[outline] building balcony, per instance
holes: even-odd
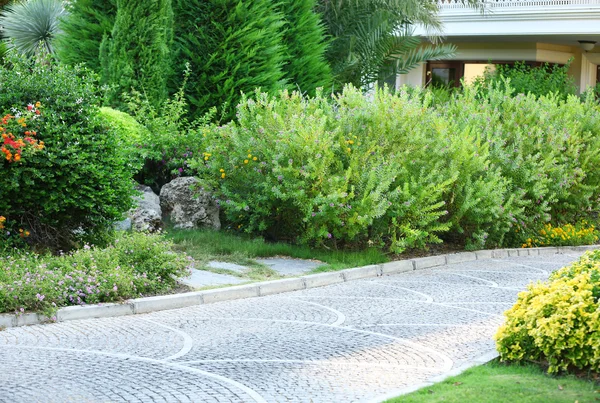
[[[482,0],[485,9],[483,13],[464,4],[459,0],[439,0],[440,12],[439,16],[444,25],[443,35],[449,37],[488,36],[553,35],[558,36],[571,35],[575,36],[588,35],[595,35],[599,33],[598,24],[600,17],[600,0]]]
[[[561,64],[570,63],[570,72],[581,91],[600,82],[600,0],[481,0],[484,10],[479,10],[464,4],[459,0],[439,0],[439,17],[443,25],[441,34],[444,43],[454,44],[458,50],[451,60],[428,62],[407,74],[398,76],[397,84],[426,85],[436,72],[449,77],[446,81],[453,81],[457,84],[461,79],[468,82],[490,65],[497,63],[511,63],[517,61],[524,61],[532,65],[538,65],[542,63]],[[425,42],[433,35],[422,27],[415,27],[415,34],[422,37]]]

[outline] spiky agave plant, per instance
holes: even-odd
[[[17,0],[4,8],[0,15],[0,27],[2,27],[2,36],[6,42],[9,49],[14,49],[30,57],[35,55],[40,49],[50,54],[54,53],[53,41],[60,32],[59,22],[62,17],[66,15],[66,10],[61,0]]]

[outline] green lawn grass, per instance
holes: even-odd
[[[596,403],[600,401],[600,385],[594,381],[577,378],[573,376],[550,376],[537,366],[533,365],[506,365],[495,360],[485,365],[469,369],[460,375],[446,380],[430,387],[424,388],[410,394],[391,399],[386,403],[434,403],[438,402],[471,403],[573,403]]]
[[[183,251],[194,258],[197,263],[196,267],[202,267],[212,260],[234,263],[250,267],[252,269],[244,276],[254,280],[262,280],[276,278],[278,274],[258,263],[253,259],[277,256],[285,256],[293,258],[320,260],[324,264],[313,271],[315,272],[330,271],[386,262],[390,260],[381,251],[371,248],[361,251],[350,251],[319,249],[283,243],[270,243],[258,238],[252,238],[220,231],[200,230],[173,230],[168,230],[168,237],[174,241],[178,250]],[[210,270],[218,272],[224,272],[221,270]]]

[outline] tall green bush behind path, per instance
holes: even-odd
[[[111,36],[105,36],[100,46],[100,61],[102,65],[102,71],[103,81],[111,86],[108,95],[109,105],[123,108],[125,100],[123,95],[135,91],[142,93],[155,107],[159,107],[167,98],[168,94],[167,85],[172,69],[172,62],[171,47],[173,40],[173,13],[171,0],[146,0],[142,2],[135,0],[117,0],[117,12]]]
[[[62,33],[57,38],[56,44],[57,56],[61,62],[71,65],[82,63],[97,73],[101,73],[100,52],[100,45],[105,35],[110,35],[114,25],[117,11],[116,0],[105,0],[101,1],[91,0],[77,0],[67,5],[68,15],[61,20]]]
[[[274,92],[286,85],[283,67],[285,60],[285,48],[282,41],[283,18],[277,4],[267,0],[174,0],[175,20],[175,51],[179,69],[176,76],[180,78],[186,62],[190,63],[192,73],[187,83],[186,90],[192,116],[197,117],[216,107],[219,111],[218,116],[228,120],[235,116],[235,108],[241,98],[241,93],[251,94],[258,88],[267,92]]]
[[[280,3],[280,8],[285,22],[284,31],[282,39],[285,47],[285,62],[283,69],[286,78],[293,88],[314,97],[317,88],[321,87],[328,90],[332,84],[331,68],[325,58],[325,54],[328,44],[325,40],[324,28],[319,15],[315,12],[316,0],[285,0]]]

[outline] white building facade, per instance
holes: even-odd
[[[452,60],[426,62],[407,74],[399,75],[396,84],[400,86],[405,84],[423,86],[432,81],[458,85],[461,79],[470,82],[490,65],[523,61],[533,66],[545,63],[564,65],[572,58],[569,72],[573,77],[581,92],[600,81],[598,69],[600,62],[600,0],[482,0],[486,7],[483,13],[465,5],[459,0],[440,0],[440,18],[443,23],[444,42],[456,45],[458,52]],[[417,28],[416,34],[426,38],[427,34],[422,28]]]

